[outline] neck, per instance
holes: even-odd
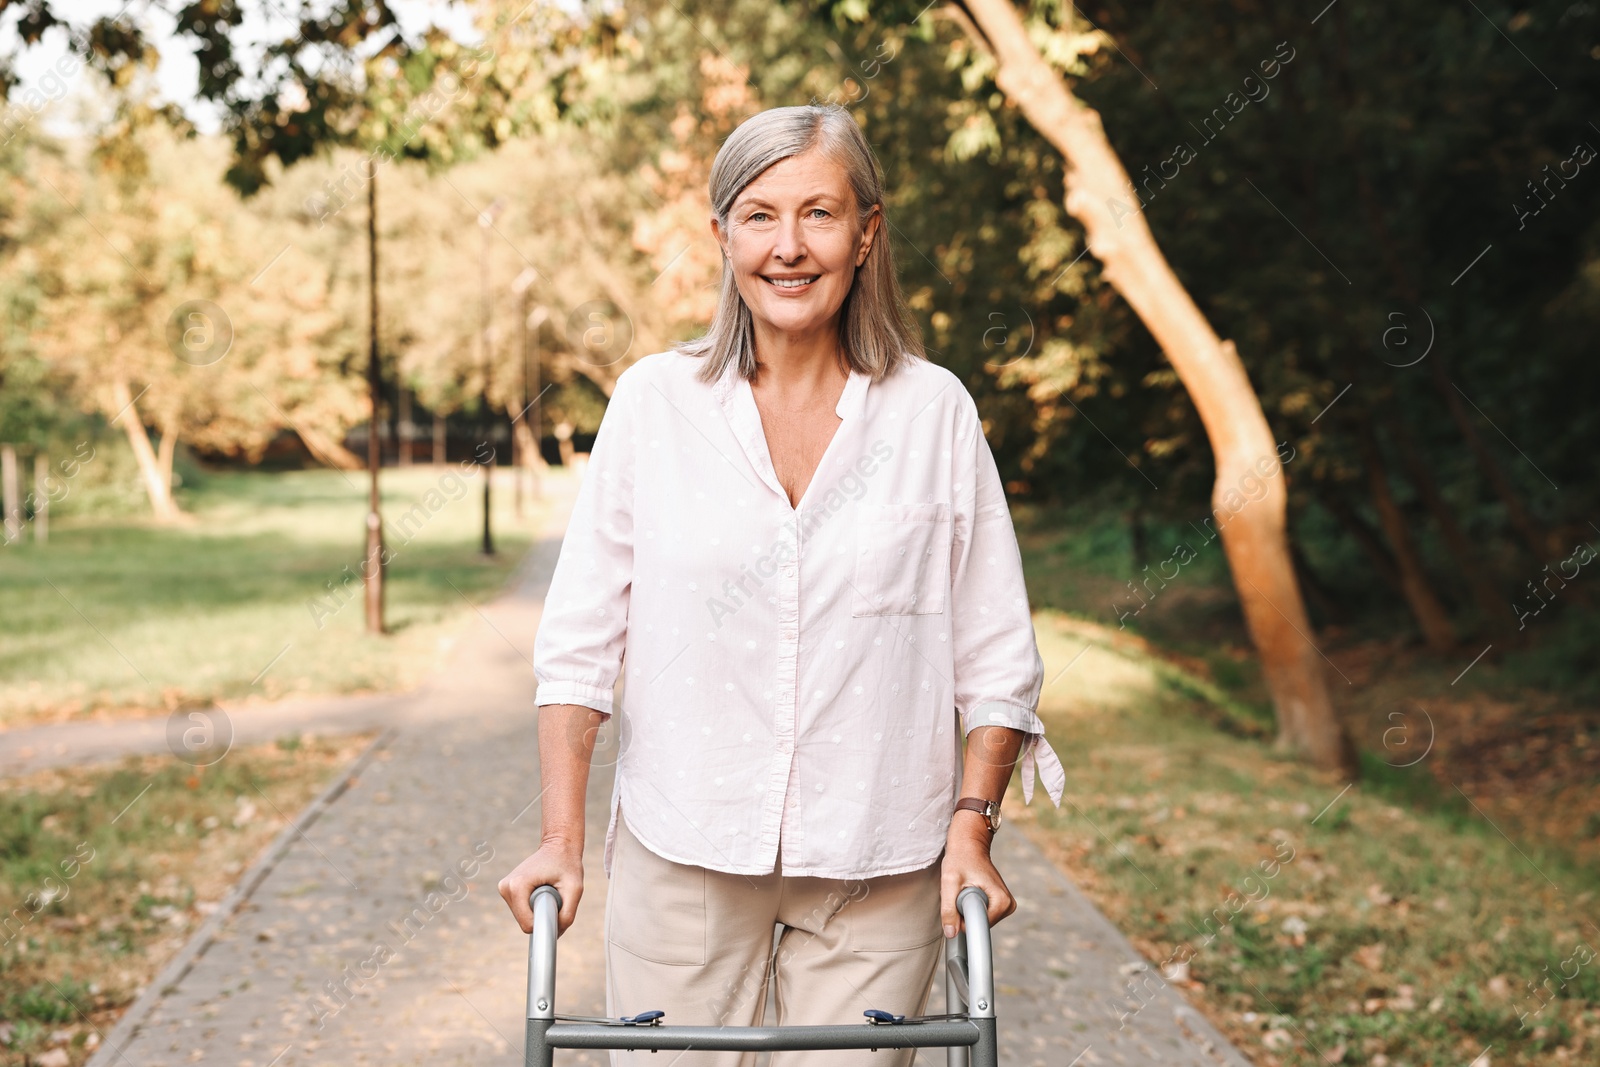
[[[757,371],[752,383],[779,394],[803,396],[836,387],[841,380],[848,377],[849,369],[837,340],[838,333],[836,320],[819,329],[802,334],[774,330],[757,322],[755,326],[755,347],[757,355]]]

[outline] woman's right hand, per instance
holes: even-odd
[[[540,885],[552,885],[559,891],[562,903],[558,916],[558,936],[573,924],[583,891],[584,876],[582,843],[574,845],[558,840],[550,840],[542,844],[538,851],[528,857],[498,883],[498,888],[525,935],[532,932],[533,918],[530,902],[531,892]]]

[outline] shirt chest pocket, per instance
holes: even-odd
[[[950,579],[952,524],[949,504],[941,503],[862,505],[858,514],[852,588],[852,615],[858,617],[944,613]]]

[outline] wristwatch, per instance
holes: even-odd
[[[968,810],[980,813],[985,817],[991,835],[997,831],[1001,822],[1001,816],[998,803],[988,800],[970,797],[959,799],[955,806],[955,811]]]

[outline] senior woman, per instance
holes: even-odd
[[[559,930],[572,924],[583,891],[584,797],[598,724],[618,715],[619,747],[605,843],[607,1010],[612,1016],[662,1008],[673,1024],[760,1025],[771,982],[780,1026],[860,1021],[866,1008],[922,1013],[945,939],[959,932],[955,896],[965,884],[985,889],[992,923],[1016,907],[989,854],[1001,799],[1020,754],[1025,801],[1037,772],[1058,805],[1065,777],[1035,712],[1042,679],[1013,526],[977,411],[960,379],[926,359],[898,295],[877,162],[852,116],[837,106],[768,109],[739,125],[718,152],[710,175],[711,229],[724,255],[719,307],[705,337],[641,359],[620,376],[603,420],[556,565],[535,645],[543,815],[542,845],[498,886],[525,933],[532,886],[553,883],[562,895]],[[773,1054],[784,1063],[905,1065],[914,1050]],[[749,1064],[753,1054],[693,1052],[690,1064]]]

